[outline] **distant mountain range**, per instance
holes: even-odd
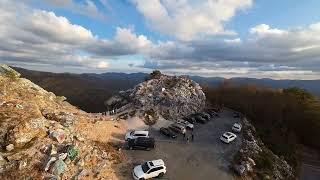
[[[148,74],[144,73],[130,73],[132,74],[121,73],[85,74],[57,73],[42,72],[24,69],[22,68],[12,67],[17,71],[21,73],[23,77],[27,78],[49,91],[51,91],[57,95],[63,96],[67,97],[68,101],[72,104],[88,112],[99,112],[106,111],[104,103],[105,101],[120,90],[125,90],[133,87],[137,84],[145,80]],[[244,78],[232,78],[228,80],[235,84],[242,85],[249,84],[253,84],[266,87],[278,88],[299,87],[308,90],[320,98],[320,80],[280,80],[266,79]],[[225,78],[217,77],[209,77],[191,76],[189,77],[202,85],[217,86],[222,82],[226,80]]]
[[[318,80],[277,80],[265,78],[261,79],[251,78],[230,78],[229,81],[237,85],[246,85],[251,84],[265,87],[274,88],[282,88],[297,87],[308,90],[310,92],[314,94],[315,96],[320,97],[320,79]],[[215,86],[217,86],[226,79],[225,78],[215,77],[206,77],[192,76],[191,78],[201,84],[205,84]]]

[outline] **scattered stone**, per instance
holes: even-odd
[[[75,158],[76,158],[78,154],[78,150],[75,148],[73,147],[75,146],[69,146],[67,151],[68,157],[72,162]]]
[[[90,173],[85,169],[81,169],[75,177],[75,180],[78,180],[85,179],[85,177]]]
[[[0,155],[0,167],[1,167],[7,163],[7,162],[1,154]]]
[[[83,159],[79,159],[77,163],[77,165],[83,167],[85,163]]]
[[[55,162],[57,159],[56,157],[51,157],[49,161],[47,162],[44,170],[47,171],[50,169],[51,164]]]
[[[57,112],[50,109],[43,109],[41,113],[46,119],[55,121],[59,122],[65,127],[67,127],[72,126],[76,118],[75,117],[73,113],[67,112]]]
[[[57,142],[61,144],[62,143],[66,140],[66,135],[64,130],[63,129],[60,129],[53,131],[51,135]]]
[[[63,160],[57,160],[54,165],[52,173],[57,176],[58,176],[64,172],[67,168],[67,166],[64,162]]]
[[[82,136],[83,135],[79,133],[76,135],[76,139],[82,142],[84,142],[86,139]]]
[[[57,154],[57,149],[55,145],[53,143],[51,146],[50,154],[51,156]]]
[[[239,175],[241,176],[245,174],[246,170],[245,166],[241,165],[235,165],[234,168],[235,172]]]
[[[59,156],[59,160],[65,160],[68,156],[68,154],[66,153],[61,153]]]
[[[12,144],[10,144],[6,146],[6,150],[10,152],[10,151],[14,150],[14,145]]]
[[[21,170],[25,168],[25,166],[26,168],[28,164],[27,160],[21,160],[23,161],[19,161],[19,170]]]
[[[18,109],[23,109],[24,108],[23,105],[19,104],[18,105],[17,103],[15,107]]]
[[[66,164],[71,164],[71,161],[68,157],[65,161]]]
[[[252,158],[248,157],[248,161],[250,162],[252,166],[255,166],[256,164],[254,160]]]

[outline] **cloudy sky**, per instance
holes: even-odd
[[[110,72],[151,72],[154,68],[170,74],[183,74],[207,76],[269,78],[280,79],[320,79],[320,0],[303,1],[299,0],[155,0],[0,0],[0,62],[15,66],[44,71],[84,73],[89,72],[97,73]]]

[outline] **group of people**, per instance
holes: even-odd
[[[188,142],[191,140],[192,143],[194,140],[194,136],[193,131],[192,129],[191,136],[187,135],[187,133],[183,133],[183,140],[186,140]]]

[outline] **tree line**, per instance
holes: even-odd
[[[279,156],[283,156],[288,162],[294,166],[297,166],[298,160],[297,152],[300,144],[317,149],[320,153],[320,103],[317,98],[307,91],[299,88],[275,89],[260,87],[253,85],[237,86],[227,81],[216,88],[207,86],[204,89],[209,103],[222,105],[233,109],[243,113],[251,122],[256,128],[257,134],[270,149]]]

